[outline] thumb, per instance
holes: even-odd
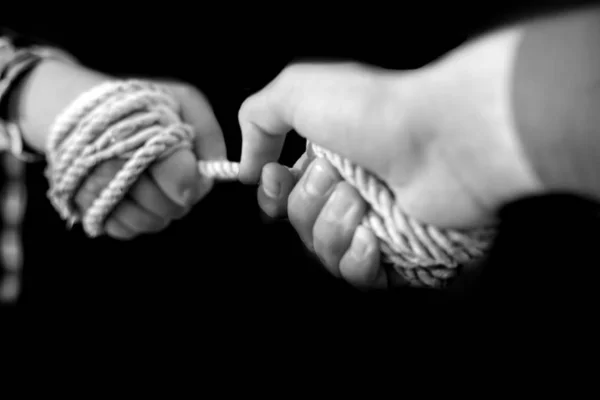
[[[296,64],[288,67],[266,87],[246,100],[241,107],[238,116],[243,139],[240,167],[240,180],[250,184],[258,180],[262,167],[268,163],[277,161],[281,153],[286,134],[292,130],[312,142],[339,154],[374,171],[386,171],[387,165],[382,164],[391,160],[390,141],[398,143],[397,135],[407,131],[401,126],[404,122],[405,106],[410,105],[410,96],[406,97],[407,85],[399,85],[399,74],[356,63],[330,64]],[[389,157],[373,157],[373,154],[385,155]],[[369,146],[364,146],[367,139]]]
[[[212,189],[213,181],[203,179],[198,170],[196,157],[189,148],[181,148],[166,158],[151,166],[149,170],[151,176],[161,191],[175,203],[185,207],[189,207],[205,196]]]

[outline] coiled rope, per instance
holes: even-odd
[[[86,233],[91,237],[101,236],[106,218],[149,165],[183,147],[191,146],[194,136],[193,128],[180,118],[180,106],[167,88],[157,84],[140,80],[106,82],[83,94],[58,116],[51,129],[48,148],[46,173],[50,186],[48,196],[61,217],[71,224],[81,222]],[[486,229],[464,232],[440,229],[417,221],[405,214],[395,202],[393,193],[383,182],[350,161],[314,144],[309,143],[317,157],[324,157],[338,170],[342,177],[357,189],[370,207],[362,223],[380,239],[383,262],[397,271],[409,285],[439,287],[455,276],[462,266],[483,256],[492,238],[492,232]],[[82,213],[74,203],[74,196],[80,186],[94,168],[101,162],[120,157],[125,163],[112,180],[101,192],[89,209]],[[239,164],[227,161],[199,161],[199,172],[206,177],[217,180],[237,180]]]

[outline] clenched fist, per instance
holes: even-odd
[[[192,148],[183,148],[152,165],[141,176],[109,216],[104,229],[109,236],[119,239],[131,239],[141,234],[160,231],[168,226],[170,222],[187,214],[192,206],[205,196],[213,186],[211,181],[202,179],[197,167],[199,160],[226,159],[226,152],[222,131],[207,100],[200,91],[186,84],[173,82],[157,81],[169,88],[181,105],[183,122],[194,127],[195,135]],[[90,89],[112,78],[80,66],[47,60],[36,69],[18,90],[13,107],[16,112],[26,140],[30,145],[40,151],[45,151],[49,128],[58,114],[80,95]],[[121,168],[124,162],[118,158],[100,164],[86,179],[76,194],[75,203],[84,213]]]
[[[524,154],[512,119],[511,84],[514,54],[520,41],[520,33],[509,31],[490,36],[458,50],[435,63],[414,71],[391,71],[356,63],[335,64],[319,63],[296,64],[288,67],[267,86],[247,99],[239,110],[239,121],[243,136],[240,179],[245,182],[261,181],[259,201],[263,210],[273,217],[287,215],[306,245],[318,255],[330,272],[358,285],[380,285],[384,280],[377,256],[378,240],[359,226],[367,208],[355,189],[342,180],[333,167],[323,160],[313,161],[302,159],[296,164],[297,176],[277,163],[287,133],[292,130],[309,140],[349,159],[376,175],[388,185],[402,209],[418,221],[449,229],[465,229],[490,225],[496,222],[496,211],[507,202],[543,189]]]

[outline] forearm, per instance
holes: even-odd
[[[23,144],[43,153],[45,148],[50,125],[60,110],[65,107],[82,87],[82,77],[90,73],[77,65],[77,60],[59,47],[47,42],[0,27],[0,151],[10,151],[18,157],[29,158],[23,151]]]
[[[516,55],[512,83],[512,101],[515,124],[524,150],[531,164],[547,189],[572,191],[596,197],[600,196],[600,180],[595,176],[600,168],[600,7],[596,6],[543,18],[526,25]]]
[[[466,43],[424,69],[426,109],[434,130],[442,133],[444,153],[450,165],[461,165],[466,153],[479,165],[461,177],[465,184],[493,200],[490,207],[534,193],[562,190],[600,198],[600,180],[593,178],[600,163],[600,34],[600,7],[582,9],[513,22]]]
[[[15,89],[10,102],[10,112],[19,123],[25,142],[35,150],[41,153],[45,153],[47,140],[51,125],[58,114],[82,93],[108,78],[101,74],[76,65],[54,60],[46,60],[39,65],[23,79]]]

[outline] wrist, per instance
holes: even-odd
[[[17,82],[10,95],[8,104],[10,117],[19,127],[25,144],[37,152],[45,153],[49,131],[51,126],[58,114],[82,93],[109,78],[104,75],[91,71],[73,63],[51,59],[44,59]]]
[[[514,121],[512,94],[512,82],[517,51],[522,40],[522,28],[510,27],[489,34],[462,46],[436,62],[423,68],[419,76],[419,119],[422,123],[419,129],[428,133],[429,143],[427,159],[431,162],[439,163],[438,168],[448,171],[467,193],[488,212],[494,213],[503,205],[524,196],[539,193],[543,188],[520,142],[518,129]]]

